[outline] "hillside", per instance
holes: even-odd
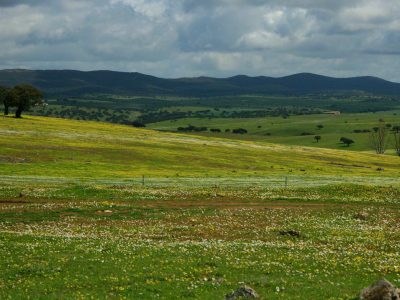
[[[346,93],[361,92],[383,95],[400,95],[400,84],[373,77],[335,78],[306,73],[297,74],[279,78],[261,76],[257,77],[250,77],[242,75],[226,78],[216,78],[204,77],[192,78],[164,79],[138,73],[129,73],[109,71],[94,71],[86,72],[70,70],[30,70],[14,69],[0,71],[0,85],[11,86],[20,83],[31,83],[43,90],[47,96],[82,96],[88,94],[105,94],[138,95],[148,96],[161,95],[193,97],[208,96],[225,96],[243,94],[274,95],[292,95],[313,93],[348,92]]]
[[[394,144],[393,135],[391,129],[400,125],[400,110],[393,110],[393,111],[374,113],[343,113],[339,115],[327,114],[317,114],[293,116],[286,118],[279,117],[239,118],[214,118],[210,119],[198,118],[184,118],[177,120],[170,120],[147,124],[147,127],[156,130],[177,132],[179,127],[186,127],[190,124],[197,127],[207,126],[210,130],[198,132],[193,132],[197,135],[217,137],[222,137],[231,139],[254,140],[280,144],[348,150],[359,151],[373,151],[370,139],[370,133],[374,127],[378,126],[380,120],[384,120],[388,127],[387,147],[388,153],[394,153]],[[351,138],[355,143],[348,147],[339,142],[341,137]],[[231,131],[235,128],[243,128],[247,130],[247,134],[235,134]],[[317,142],[314,138],[317,135],[321,136],[321,140]],[[217,129],[221,131],[212,132],[211,129]],[[316,126],[322,126],[320,129]]]
[[[286,146],[275,144],[204,137],[153,131],[112,124],[38,117],[27,117],[21,120],[8,117],[0,117],[0,164],[0,176],[40,176],[86,178],[119,178],[138,177],[142,175],[159,177],[194,176],[202,177],[211,176],[234,176],[247,175],[258,176],[290,174],[369,176],[400,176],[399,158],[394,156],[380,156],[373,154],[295,146]]]

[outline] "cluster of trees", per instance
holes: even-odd
[[[43,99],[43,95],[41,91],[31,85],[25,84],[15,85],[13,88],[0,87],[0,100],[4,105],[4,115],[8,115],[10,108],[16,107],[15,114],[15,118],[21,118],[22,112],[28,110],[35,105],[39,105],[44,103]]]
[[[272,117],[281,116],[285,118],[294,115],[304,115],[321,113],[321,109],[303,108],[294,108],[279,107],[275,108],[270,108],[262,110],[236,110],[232,111],[222,110],[218,108],[202,110],[192,111],[191,110],[185,111],[176,110],[172,111],[166,110],[148,111],[144,111],[139,120],[143,123],[152,123],[170,120],[176,120],[184,118],[253,118]]]
[[[177,131],[184,132],[203,132],[208,130],[208,128],[206,127],[198,127],[193,125],[189,125],[185,127],[179,127],[178,126]],[[232,130],[230,129],[225,129],[225,133],[230,133],[230,132],[234,134],[245,134],[249,132],[246,129],[242,128],[237,128]],[[221,129],[217,128],[210,128],[209,131],[215,133],[221,133],[222,131]]]
[[[373,128],[369,136],[370,144],[377,154],[385,154],[389,138],[389,133],[391,132],[393,137],[394,147],[396,152],[400,157],[400,126],[393,126],[390,124],[385,124],[383,120],[380,120],[379,126]]]
[[[177,130],[181,132],[196,132],[207,131],[208,128],[206,127],[198,127],[193,125],[189,125],[186,127],[178,127]]]
[[[354,132],[352,133],[369,133],[372,131],[368,129],[356,129],[352,131]]]
[[[115,109],[95,108],[88,107],[62,106],[39,106],[32,109],[32,114],[36,115],[58,117],[70,119],[84,120],[103,121],[114,123],[130,125],[135,125],[132,122],[132,116],[130,110]]]

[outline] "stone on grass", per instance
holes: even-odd
[[[248,299],[259,299],[259,295],[256,292],[256,291],[251,288],[247,286],[244,286],[239,288],[231,293],[230,293],[225,296],[225,300]]]
[[[391,283],[384,279],[378,281],[370,286],[361,291],[359,299],[362,300],[400,300],[399,294],[399,290]]]
[[[362,220],[367,220],[369,216],[370,215],[366,212],[359,212],[360,213],[356,213],[354,216],[355,219]]]

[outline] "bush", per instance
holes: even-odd
[[[207,131],[207,127],[198,127],[191,125],[186,126],[188,127],[178,127],[177,129],[178,131],[189,132],[194,132]]]
[[[246,134],[248,131],[246,129],[240,128],[236,128],[238,129],[234,129],[233,128],[232,133],[237,134]]]
[[[147,126],[143,123],[139,121],[134,121],[130,124],[135,127],[140,128],[146,127]]]
[[[305,136],[314,135],[314,133],[307,132],[303,132],[302,131],[301,136]]]
[[[352,133],[368,133],[372,131],[368,129],[356,129],[352,131],[354,132]]]

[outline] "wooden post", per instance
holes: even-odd
[[[142,186],[145,186],[145,177],[146,176],[142,175]]]
[[[285,188],[289,187],[288,186],[288,178],[286,175],[285,180]]]

